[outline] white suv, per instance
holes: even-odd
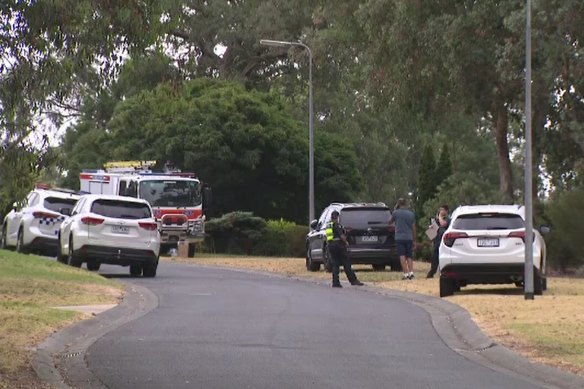
[[[518,287],[523,285],[525,257],[525,208],[519,205],[479,205],[475,206],[461,206],[453,212],[450,225],[444,234],[439,249],[440,287],[440,297],[450,296],[461,287],[471,284],[496,284],[515,283]],[[547,287],[545,272],[546,246],[541,234],[547,232],[547,227],[542,227],[541,232],[533,229],[534,294],[540,295]]]
[[[79,268],[86,261],[88,270],[97,271],[102,263],[130,266],[130,274],[136,276],[155,277],[159,260],[160,238],[158,227],[149,203],[145,200],[127,197],[108,195],[83,195],[72,211],[70,218],[62,223],[59,233],[59,249],[58,260]]]
[[[50,189],[36,188],[28,195],[25,203],[21,206],[17,203],[4,219],[0,244],[1,248],[15,247],[18,252],[26,253],[34,251],[43,254],[55,254],[57,247],[57,238],[59,229],[62,222],[66,218],[67,210],[71,210],[80,198],[75,192],[63,189]]]

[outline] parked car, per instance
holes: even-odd
[[[397,271],[401,269],[395,245],[395,225],[389,224],[391,209],[382,203],[333,203],[326,207],[318,219],[311,222],[311,229],[307,236],[306,243],[306,268],[310,271],[319,271],[322,263],[327,271],[331,270],[330,256],[328,250],[325,230],[330,220],[330,215],[335,210],[339,212],[339,222],[345,227],[349,244],[348,255],[353,264],[369,264],[377,271],[384,270],[386,266],[390,266],[392,270]]]
[[[97,271],[102,263],[113,264],[130,267],[130,274],[134,276],[155,277],[159,261],[160,237],[157,224],[150,206],[145,200],[128,197],[109,195],[83,195],[72,211],[70,217],[62,223],[59,233],[59,251],[58,260],[79,268],[85,262],[89,270]]]
[[[4,218],[0,243],[1,248],[13,248],[22,253],[34,252],[47,255],[55,255],[57,248],[57,236],[62,221],[66,219],[65,210],[73,208],[80,197],[75,192],[64,189],[47,189],[43,186],[39,186],[29,193],[24,204],[14,203],[13,208]]]
[[[469,284],[499,284],[512,283],[523,287],[525,260],[525,207],[518,205],[477,205],[475,206],[461,206],[453,212],[450,227],[445,231],[439,249],[440,297],[448,296]],[[539,230],[533,229],[533,254],[534,294],[540,295],[548,287],[545,276],[546,262],[546,246],[542,234],[549,230],[543,225]]]

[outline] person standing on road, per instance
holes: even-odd
[[[328,248],[332,262],[332,287],[342,288],[339,277],[341,263],[343,265],[344,271],[351,285],[363,285],[363,283],[358,280],[351,266],[347,253],[348,242],[344,228],[339,222],[339,212],[335,210],[331,214],[331,220],[326,229],[326,235]]]
[[[415,216],[414,212],[409,209],[408,203],[405,199],[401,198],[397,201],[394,211],[391,216],[389,223],[395,222],[395,241],[403,273],[402,279],[414,280],[413,257],[413,251],[415,250],[416,238]]]
[[[439,249],[443,235],[446,230],[449,226],[450,222],[449,209],[448,205],[442,205],[439,209],[438,213],[434,220],[438,227],[437,234],[433,241],[433,252],[431,266],[426,278],[433,278],[438,269],[439,263]]]

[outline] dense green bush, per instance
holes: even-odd
[[[576,190],[574,191],[566,192],[557,197],[548,207],[546,213],[546,217],[550,220],[551,226],[551,233],[545,237],[547,245],[548,264],[561,270],[564,271],[570,268],[577,268],[584,265],[584,222],[584,190]]]
[[[216,252],[236,254],[244,254],[251,255],[254,250],[254,246],[259,242],[264,235],[266,230],[266,221],[259,217],[253,216],[253,212],[236,211],[208,221],[205,226],[206,233],[210,235]]]
[[[278,220],[271,220],[267,221],[267,228],[265,233],[254,249],[254,254],[270,256],[293,257],[303,257],[305,253],[305,241],[308,228],[304,226],[299,226],[291,222],[282,219]]]
[[[305,241],[308,230],[307,226],[300,226],[282,219],[265,221],[264,219],[255,216],[250,212],[236,211],[208,221],[205,228],[209,236],[205,242],[205,246],[215,252],[220,253],[273,256],[288,257],[303,257],[305,253]]]

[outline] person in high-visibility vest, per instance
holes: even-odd
[[[351,266],[347,253],[348,242],[344,228],[339,222],[339,212],[335,210],[331,214],[331,219],[325,231],[326,235],[328,248],[332,262],[332,287],[342,288],[339,277],[340,266],[342,263],[347,278],[352,285],[363,285],[363,283],[358,280]]]

